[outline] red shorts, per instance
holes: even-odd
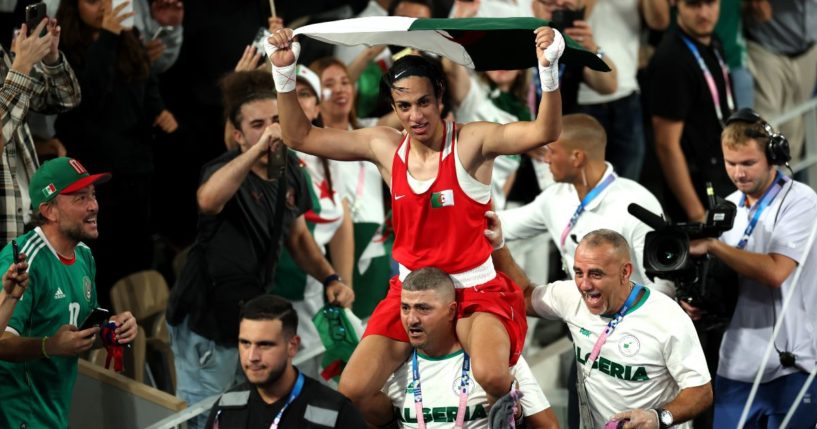
[[[498,317],[508,333],[510,341],[510,365],[515,365],[522,352],[527,330],[527,325],[524,298],[521,290],[513,281],[501,272],[497,272],[497,276],[489,282],[471,288],[459,288],[455,290],[458,304],[458,318],[467,317],[476,312],[490,313]],[[408,342],[408,336],[402,324],[401,317],[401,296],[402,284],[397,275],[390,279],[389,290],[386,297],[377,305],[369,320],[364,336],[373,335],[381,335],[402,342]]]

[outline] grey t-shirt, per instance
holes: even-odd
[[[746,23],[747,38],[758,43],[767,49],[775,53],[789,55],[803,52],[817,40],[817,0],[776,0],[772,2],[772,19],[768,22],[760,24],[754,23],[750,20]]]

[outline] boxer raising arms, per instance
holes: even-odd
[[[353,401],[371,425],[383,425],[392,420],[391,402],[380,390],[388,378],[410,355],[409,335],[426,335],[422,332],[405,332],[400,319],[401,280],[413,270],[423,267],[436,267],[451,275],[457,289],[458,312],[457,337],[472,358],[474,378],[492,398],[497,398],[509,392],[513,379],[507,365],[515,363],[521,353],[526,331],[525,310],[521,290],[503,274],[494,271],[490,255],[493,249],[483,234],[486,227],[484,213],[490,209],[490,183],[494,159],[500,155],[520,154],[557,140],[561,130],[561,98],[558,89],[558,60],[566,46],[560,33],[547,27],[540,27],[533,32],[544,94],[535,120],[501,125],[489,122],[475,122],[462,125],[443,121],[441,117],[441,98],[445,88],[445,77],[437,64],[419,56],[406,56],[395,62],[383,78],[381,89],[387,95],[405,131],[401,133],[392,128],[378,127],[347,131],[313,127],[300,108],[295,92],[295,68],[300,47],[290,29],[279,29],[267,41],[278,97],[283,138],[286,144],[296,150],[341,161],[366,160],[375,164],[391,190],[395,238],[392,255],[400,264],[400,274],[391,280],[389,293],[372,314],[365,334],[342,375],[339,390]]]

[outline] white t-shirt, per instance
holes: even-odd
[[[583,83],[579,86],[578,103],[582,105],[604,103],[620,99],[640,89],[636,78],[638,63],[638,53],[640,41],[641,23],[641,17],[639,9],[639,0],[607,0],[597,2],[587,20],[592,28],[594,39],[616,65],[618,89],[615,93],[607,95],[600,95]]]
[[[817,304],[817,245],[813,245],[804,262],[805,247],[814,224],[817,211],[817,195],[814,190],[799,182],[787,182],[772,202],[763,212],[744,250],[764,254],[776,253],[791,258],[803,267],[797,287],[783,320],[783,325],[775,342],[780,350],[794,353],[798,364],[810,371],[814,368],[817,357],[817,319],[813,312]],[[721,343],[718,375],[737,381],[753,382],[761,360],[774,328],[775,318],[781,315],[782,297],[786,295],[791,287],[795,272],[791,273],[779,289],[775,289],[743,276],[739,277],[739,295],[736,309]],[[750,219],[749,208],[739,206],[733,228],[719,239],[728,245],[737,246]],[[766,366],[761,381],[766,382],[797,371],[795,368],[782,368],[777,355],[773,353]],[[734,191],[727,199],[739,205],[742,194]]]
[[[617,177],[613,182],[589,203],[566,239],[564,249],[561,248],[561,235],[577,208],[581,202],[574,186],[569,183],[555,183],[540,193],[534,201],[524,206],[499,212],[504,237],[509,241],[531,237],[546,231],[550,232],[556,246],[560,251],[569,275],[573,276],[574,254],[579,242],[588,233],[601,228],[613,230],[624,236],[631,248],[631,260],[635,261],[632,280],[640,284],[651,283],[644,270],[643,253],[646,234],[653,229],[627,212],[628,205],[635,202],[657,215],[663,215],[663,211],[656,197],[637,182],[621,177]],[[649,286],[674,297],[674,289],[670,283],[659,281]],[[607,168],[600,183],[614,173],[612,165],[607,162]]]
[[[418,353],[418,358],[425,421],[428,429],[453,428],[458,408],[463,360],[464,354],[461,350],[442,357],[431,357]],[[401,428],[417,428],[417,422],[414,401],[413,388],[412,362],[410,358],[392,375],[382,389],[389,397],[398,413],[398,420]],[[520,389],[524,394],[521,400],[524,416],[532,415],[551,407],[549,403],[530,370],[524,358],[520,357],[516,365],[510,370],[520,385]],[[474,382],[473,373],[469,371],[468,397],[465,415],[465,429],[480,429],[488,427],[488,404],[487,395],[481,387]]]
[[[600,428],[616,413],[633,409],[648,409],[660,407],[672,401],[682,389],[700,386],[710,382],[710,377],[705,358],[693,324],[677,303],[664,295],[645,289],[644,295],[626,314],[602,347],[597,361],[585,382],[594,422],[590,426],[584,421],[584,427]],[[535,288],[531,302],[537,314],[546,318],[563,320],[568,325],[573,338],[577,363],[580,370],[610,319],[590,313],[574,281],[561,281]]]

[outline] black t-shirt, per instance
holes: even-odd
[[[349,429],[363,428],[367,427],[360,413],[345,396],[309,377],[305,377],[304,385],[300,394],[284,412],[279,423],[279,429],[324,429],[328,428]],[[206,427],[212,428],[217,414],[219,422],[219,429],[266,429],[270,428],[275,417],[287,401],[287,397],[268,405],[261,397],[254,386],[246,383],[229,390],[229,392],[249,391],[249,397],[245,406],[222,407],[218,401],[211,410]]]
[[[681,147],[686,159],[694,188],[701,202],[706,205],[706,181],[712,182],[716,194],[724,197],[736,189],[726,173],[720,141],[722,126],[718,119],[711,94],[703,74],[693,54],[683,41],[680,27],[667,33],[653,56],[650,68],[651,75],[650,106],[653,115],[672,120],[684,122],[681,140]],[[714,51],[722,52],[718,40],[714,37],[711,46],[704,46],[691,37],[690,39],[698,49],[713,77],[718,91],[724,120],[731,114],[726,97],[726,82]],[[665,211],[676,220],[686,220],[685,212],[664,183],[667,190],[664,205]]]
[[[286,179],[286,192],[279,236],[273,237],[273,227],[280,182],[264,180],[252,173],[248,174],[236,193],[217,215],[199,214],[197,238],[175,288],[180,295],[185,290],[196,290],[194,298],[178,300],[171,298],[171,306],[190,306],[190,328],[198,334],[223,344],[235,346],[237,339],[239,310],[243,302],[274,288],[275,263],[284,239],[288,236],[294,220],[311,208],[311,201],[305,180],[296,157],[289,152]],[[215,172],[241,154],[237,147],[203,166],[201,183],[206,182]],[[167,317],[171,323],[177,323],[181,317]]]

